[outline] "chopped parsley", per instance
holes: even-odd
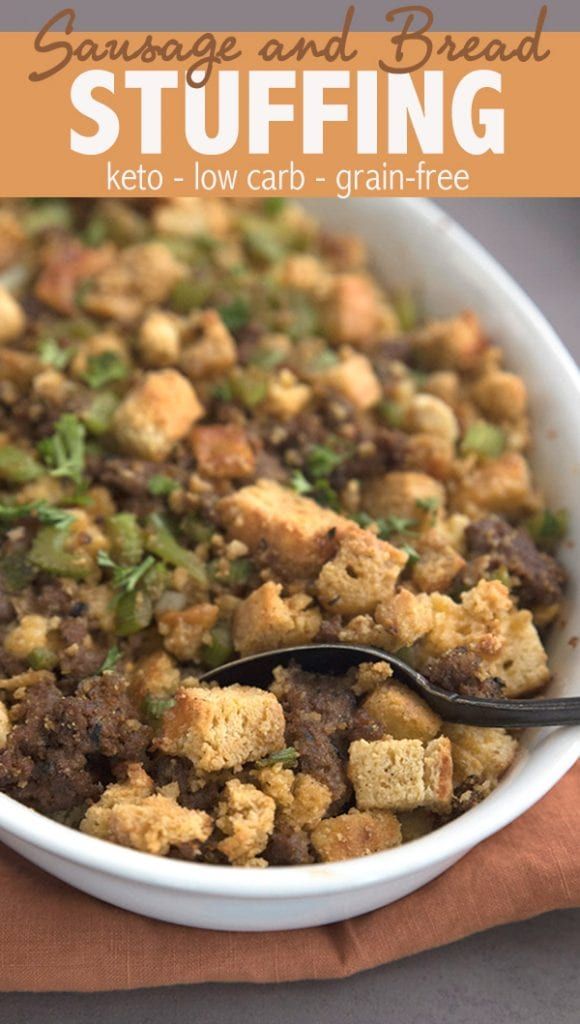
[[[415,564],[420,558],[419,554],[414,547],[407,543],[405,543],[399,546],[408,556],[408,564],[411,565]]]
[[[249,322],[251,310],[248,301],[241,296],[237,296],[229,303],[218,308],[218,311],[223,322],[228,329],[233,332],[241,330]]]
[[[117,645],[113,645],[109,650],[100,668],[99,672],[102,673],[110,671],[114,668],[121,656],[121,650]]]
[[[82,375],[82,379],[93,389],[98,389],[111,383],[125,379],[128,373],[128,368],[125,362],[115,351],[105,351],[98,354],[93,355],[88,358],[86,369]]]
[[[46,501],[41,500],[15,505],[0,504],[0,523],[11,524],[28,515],[35,515],[42,524],[54,526],[58,529],[67,529],[74,520],[74,515],[63,509],[49,505]]]
[[[152,568],[155,563],[155,558],[151,555],[147,555],[137,566],[122,566],[113,561],[106,551],[100,550],[97,555],[97,563],[102,568],[107,568],[112,570],[112,582],[116,589],[124,593],[129,593],[133,592],[148,570]]]
[[[51,366],[59,370],[65,369],[68,365],[74,353],[73,348],[62,348],[54,337],[46,337],[40,341],[38,349],[40,359],[43,364]]]
[[[179,483],[171,477],[163,474],[155,474],[149,478],[147,487],[149,494],[156,497],[166,496],[170,494],[175,490],[179,488]]]
[[[295,748],[291,746],[275,752],[257,761],[256,766],[260,768],[273,766],[277,764],[281,764],[286,767],[291,767],[295,766],[298,760],[299,756],[298,752]]]
[[[429,497],[421,498],[416,499],[415,503],[418,508],[425,511],[430,512],[435,512],[439,506],[439,499],[434,496]]]
[[[53,435],[39,443],[38,448],[52,476],[69,478],[75,482],[78,486],[82,486],[85,463],[85,441],[86,431],[85,427],[77,417],[70,413],[64,413],[58,421]]]

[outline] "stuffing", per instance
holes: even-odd
[[[284,811],[283,818],[294,828],[309,832],[316,828],[329,809],[333,798],[330,789],[322,782],[307,773],[298,773],[295,778],[292,793],[292,804]]]
[[[155,206],[153,212],[153,222],[156,230],[163,234],[187,238],[211,236],[219,237],[224,235],[230,223],[229,207],[222,199],[202,199],[198,197],[176,197]]]
[[[354,808],[347,813],[324,820],[312,832],[311,841],[320,859],[324,862],[330,862],[365,856],[400,845],[401,841],[401,829],[396,816],[388,811],[360,811]]]
[[[187,843],[190,851],[208,839],[213,829],[213,822],[208,814],[199,810],[190,810],[180,806],[172,795],[154,791],[154,783],[139,765],[129,765],[128,782],[108,786],[100,800],[88,809],[80,825],[80,830],[88,834],[148,853],[162,855],[167,854],[171,847]]]
[[[385,685],[379,686],[367,697],[362,706],[365,712],[382,727],[386,735],[396,739],[418,739],[425,743],[435,738],[441,730],[442,722],[439,716],[427,705],[425,701],[407,686],[394,682],[389,682]]]
[[[393,471],[363,483],[361,490],[361,504],[363,509],[375,519],[393,515],[409,519],[415,522],[422,516],[421,503],[429,502],[441,509],[445,507],[445,491],[441,483],[426,474],[412,471]]]
[[[188,434],[193,424],[202,416],[204,411],[191,384],[178,372],[171,368],[147,373],[140,383],[127,394],[115,412],[113,424],[116,437],[122,448],[132,454],[154,461],[161,461],[167,457],[176,443]]]
[[[253,687],[233,685],[222,689],[197,687],[182,689],[177,692],[175,706],[164,715],[162,732],[158,741],[160,749],[170,754],[189,758],[199,770],[207,772],[240,766],[248,761],[255,761],[283,748],[285,724],[282,708],[274,694]]]
[[[26,318],[23,309],[6,288],[0,285],[0,344],[12,341],[24,332],[26,324]]]
[[[454,510],[464,513],[472,518],[478,518],[487,513],[495,513],[503,515],[510,519],[515,519],[534,509],[536,502],[533,492],[529,467],[523,456],[515,452],[509,452],[496,459],[473,465],[469,460],[463,467],[455,486],[452,501]]]
[[[178,661],[190,661],[195,660],[204,644],[208,644],[211,640],[211,631],[217,622],[219,611],[216,605],[203,603],[190,606],[180,611],[167,611],[158,615],[158,624],[159,632],[163,639],[165,649],[176,657]]]
[[[337,393],[345,399],[356,409],[363,411],[371,408],[378,403],[382,395],[382,390],[380,382],[374,371],[370,360],[363,354],[346,349],[341,352],[341,360],[317,376],[317,390],[324,389]]]
[[[312,394],[310,386],[299,381],[293,372],[287,368],[283,368],[269,381],[267,396],[264,405],[264,411],[283,422],[289,421],[300,414],[309,402]]]
[[[5,747],[11,727],[10,717],[5,703],[0,700],[0,750]]]
[[[82,380],[91,369],[92,361],[105,354],[109,354],[119,360],[121,366],[128,370],[128,356],[126,344],[118,334],[112,331],[103,331],[94,335],[79,345],[70,363],[70,372],[73,377]]]
[[[181,332],[181,355],[178,366],[186,376],[195,381],[223,373],[232,368],[237,363],[237,352],[234,340],[230,332],[223,322],[218,312],[210,309],[192,313]]]
[[[200,426],[194,429],[191,442],[192,450],[197,463],[198,472],[203,476],[218,479],[241,479],[251,476],[254,472],[256,461],[254,450],[243,427],[233,424]]]
[[[285,598],[281,597],[282,585],[269,581],[253,592],[237,608],[234,615],[233,638],[234,647],[242,657],[265,650],[308,643],[314,640],[320,628],[321,616],[319,609],[312,606],[312,599],[304,593],[297,593]]]
[[[451,742],[454,786],[459,786],[471,777],[488,780],[495,784],[507,770],[515,758],[518,745],[516,739],[504,729],[496,728],[486,728],[457,724],[445,723],[443,731]]]
[[[473,369],[477,367],[485,350],[486,344],[477,317],[472,313],[466,312],[459,317],[440,321],[433,321],[413,335],[413,348],[415,357],[422,369],[458,369],[464,371]]]
[[[515,374],[499,369],[492,369],[477,380],[473,388],[472,395],[484,416],[495,422],[507,421],[516,421],[525,415],[527,406],[527,391],[523,380]]]
[[[386,662],[380,661],[362,663],[356,667],[355,680],[353,686],[353,691],[358,695],[369,693],[389,682],[393,675],[393,671],[390,665]]]
[[[490,676],[499,676],[505,684],[507,697],[515,697],[536,691],[546,683],[549,677],[547,658],[529,611],[515,609],[506,586],[498,581],[482,580],[472,589],[463,593],[459,604],[444,595],[435,593],[430,596],[434,617],[434,626],[419,643],[418,655],[420,665],[429,657],[437,657],[457,647],[465,646],[474,651],[481,657]]]
[[[180,326],[178,318],[172,314],[163,310],[156,309],[149,312],[142,321],[137,335],[136,342],[137,351],[145,366],[149,368],[156,369],[176,365],[179,358],[181,345],[180,338]]]
[[[276,805],[273,799],[252,785],[234,779],[227,782],[225,788],[225,797],[218,806],[217,826],[226,837],[216,844],[229,862],[238,866],[245,866],[264,850],[274,827]]]
[[[326,562],[316,581],[316,594],[321,604],[335,613],[348,616],[372,612],[380,600],[393,591],[399,575],[407,560],[406,554],[386,541],[382,541],[369,531],[356,529],[347,533],[340,539],[337,553],[334,558]]]
[[[417,394],[412,397],[406,412],[405,427],[413,433],[424,433],[439,437],[453,445],[459,437],[459,426],[455,414],[448,404],[440,398],[429,394]]]
[[[230,537],[243,541],[252,552],[263,555],[266,560],[282,572],[290,574],[294,578],[315,575],[335,552],[337,538],[346,531],[356,529],[356,525],[328,509],[322,508],[310,499],[294,493],[276,482],[262,479],[255,484],[243,488],[218,502],[218,513]]]
[[[377,624],[383,631],[384,635],[383,647],[387,650],[394,651],[411,646],[431,629],[433,624],[433,614],[429,599],[426,594],[416,594],[405,588],[401,588],[390,597],[380,602],[376,609],[374,617]]]
[[[465,567],[466,561],[452,545],[445,542],[444,537],[437,531],[431,531],[429,538],[417,543],[419,558],[412,567],[411,580],[418,590],[425,594],[429,594],[436,591],[443,593],[449,590],[460,571]]]
[[[114,247],[108,244],[96,248],[83,246],[78,239],[55,236],[42,248],[41,259],[41,269],[35,281],[34,288],[34,297],[61,315],[72,316],[78,307],[79,293],[82,297],[87,282],[110,266],[115,256]]]
[[[442,743],[441,738],[431,741],[425,748],[419,739],[394,739],[388,738],[374,741],[357,740],[350,744],[348,774],[354,787],[357,807],[361,810],[377,809],[399,811],[425,806],[435,810],[450,804],[452,793],[452,768],[449,743]]]
[[[153,241],[126,248],[120,252],[119,257],[91,279],[91,285],[82,298],[83,308],[91,314],[105,318],[114,318],[123,324],[130,324],[142,314],[146,306],[160,303],[167,299],[172,288],[184,275],[184,267],[176,260],[167,246],[161,242]]]
[[[437,480],[447,482],[452,476],[454,471],[455,445],[447,439],[438,434],[418,433],[408,435],[402,463],[403,469],[422,473]]]

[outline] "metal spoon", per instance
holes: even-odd
[[[490,727],[521,728],[580,724],[580,698],[526,700],[490,699],[464,697],[436,686],[397,657],[377,648],[342,644],[312,644],[269,651],[246,657],[211,670],[201,677],[203,681],[213,681],[226,685],[233,683],[258,686],[269,685],[274,668],[296,662],[306,671],[336,675],[343,675],[352,667],[367,661],[384,661],[391,665],[398,680],[408,685],[422,696],[431,707],[447,721]]]

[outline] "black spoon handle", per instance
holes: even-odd
[[[509,729],[569,725],[580,725],[580,698],[575,698],[524,700],[495,700],[472,698],[463,698],[453,694],[440,694],[422,689],[421,693],[433,709],[449,722],[489,727],[501,727]]]

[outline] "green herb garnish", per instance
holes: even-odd
[[[293,747],[288,747],[273,753],[255,762],[257,767],[262,768],[269,767],[280,763],[286,767],[292,767],[296,765],[299,757],[298,751]]]
[[[102,568],[107,568],[112,570],[112,581],[115,588],[121,592],[126,593],[130,593],[134,591],[144,575],[155,564],[155,560],[152,555],[147,555],[137,566],[122,566],[113,561],[106,551],[100,550],[97,555],[97,563]]]
[[[400,545],[401,550],[402,550],[407,554],[408,558],[408,564],[411,565],[415,564],[420,558],[419,554],[414,547],[407,543],[405,543]]]
[[[166,496],[170,494],[175,490],[179,488],[179,483],[169,476],[162,474],[155,474],[149,478],[147,487],[149,494],[156,497],[161,496]]]
[[[439,505],[439,498],[432,496],[431,497],[417,498],[415,503],[418,508],[424,511],[432,513],[438,509]]]
[[[249,321],[251,313],[249,302],[241,296],[236,296],[232,301],[225,305],[218,307],[218,311],[223,322],[228,329],[233,332],[239,331],[246,326]]]
[[[58,421],[53,435],[39,443],[38,448],[52,476],[71,478],[80,488],[82,484],[85,465],[85,442],[86,430],[84,425],[74,414],[64,413]]]
[[[315,444],[310,447],[306,456],[306,475],[314,481],[328,478],[348,457],[348,453],[339,453],[327,446],[328,445]]]
[[[120,648],[117,645],[113,645],[108,651],[99,671],[99,674],[110,671],[112,671],[120,658],[122,653]]]
[[[36,515],[39,521],[46,525],[52,525],[59,529],[67,529],[74,520],[74,516],[65,510],[50,505],[42,500],[16,505],[8,505],[0,504],[0,523],[10,524],[28,515]]]
[[[40,341],[38,349],[40,359],[43,364],[52,366],[59,370],[65,369],[68,365],[74,353],[73,348],[62,348],[54,337],[47,337]]]
[[[123,359],[115,352],[109,350],[93,355],[88,358],[86,369],[82,375],[82,379],[93,389],[98,389],[108,384],[125,379],[128,372],[127,366]]]

